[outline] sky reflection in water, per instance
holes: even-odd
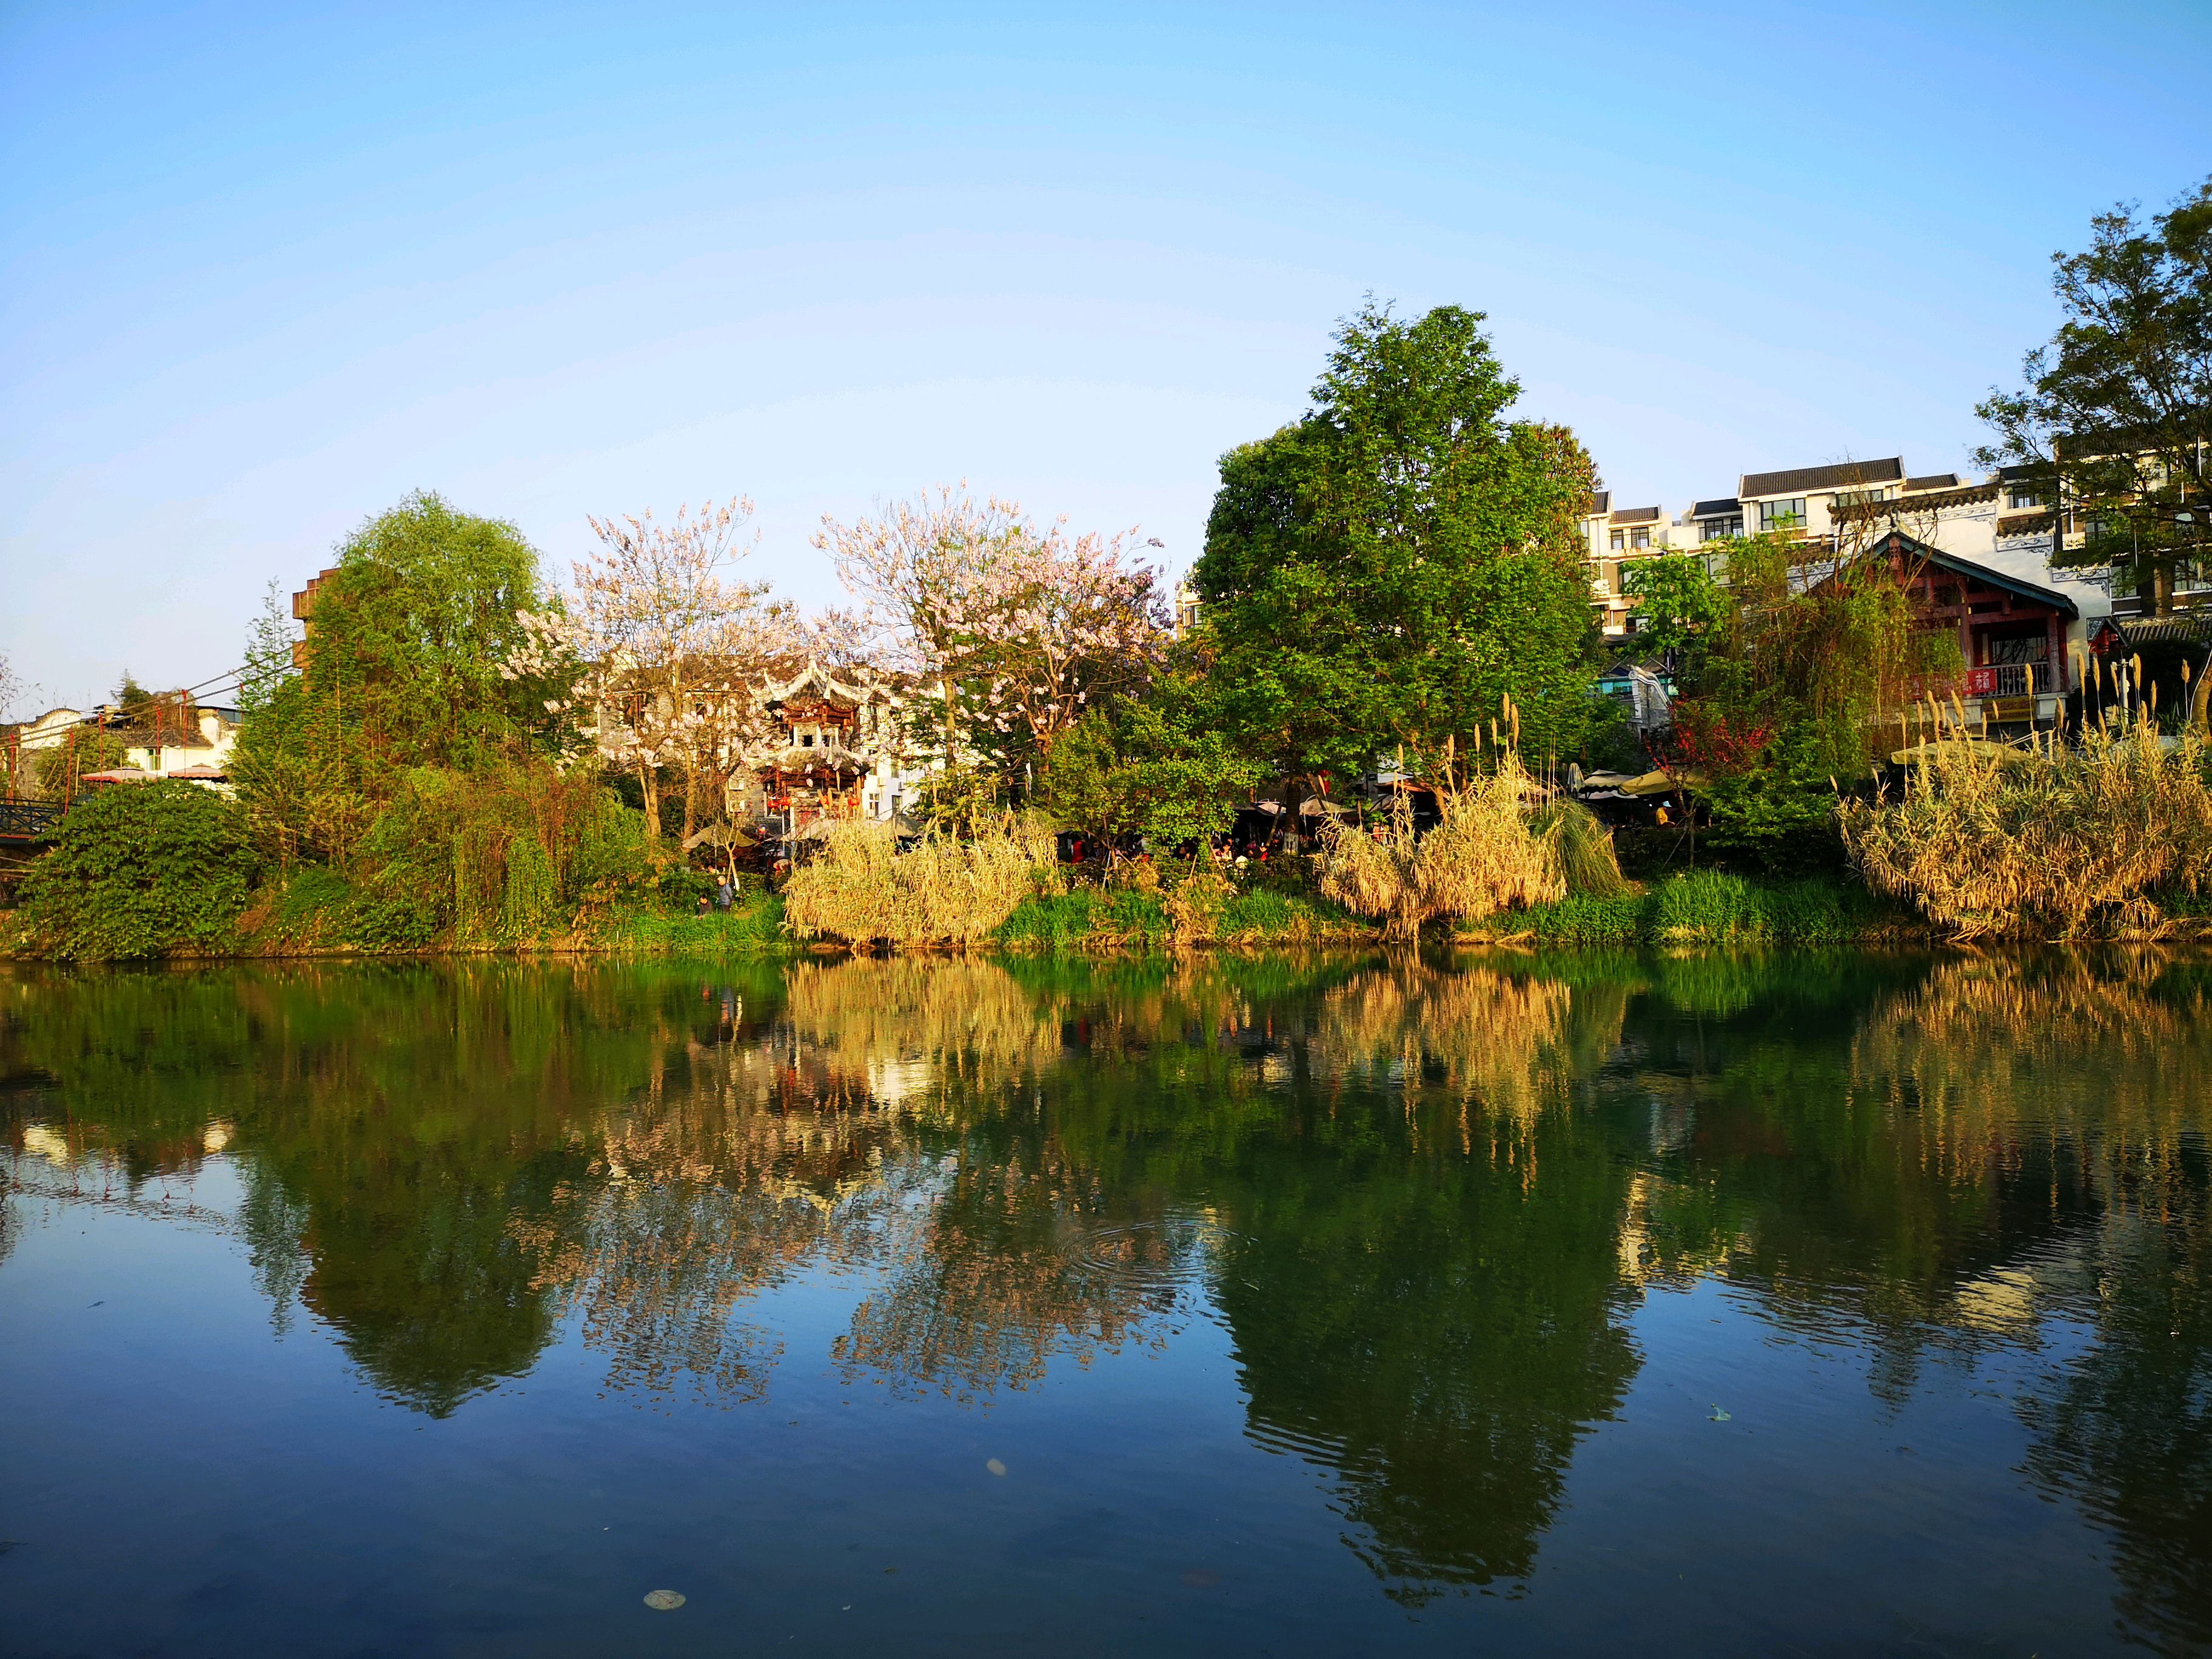
[[[2212,1254],[2206,1247],[2212,974],[2185,960],[1581,959],[1555,963],[1204,962],[1090,967],[878,960],[692,970],[665,964],[300,967],[0,979],[0,1391],[12,1419],[1,1520],[0,1651],[591,1653],[764,1650],[1310,1652],[1462,1648],[1476,1635],[1532,1650],[2163,1650],[2212,1642]]]

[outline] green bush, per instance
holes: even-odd
[[[220,794],[191,783],[159,782],[106,788],[82,799],[64,819],[56,845],[33,864],[22,888],[27,935],[34,947],[58,957],[82,959],[130,958],[213,952],[230,948],[257,870],[242,811]]]

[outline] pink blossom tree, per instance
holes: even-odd
[[[732,580],[728,573],[758,544],[744,532],[754,507],[741,496],[659,523],[652,514],[588,521],[603,546],[598,556],[573,565],[573,584],[563,607],[521,616],[526,641],[501,669],[510,678],[565,672],[581,730],[610,759],[636,769],[653,832],[659,830],[659,771],[679,769],[684,780],[684,836],[687,847],[698,836],[702,804],[711,800],[717,813],[730,776],[762,741],[765,720],[757,690],[769,665],[790,655],[799,637],[791,606],[769,601],[768,584]]]
[[[948,752],[963,739],[1002,763],[1024,747],[1041,756],[1091,707],[1113,693],[1140,690],[1160,661],[1168,637],[1167,616],[1155,572],[1130,556],[1136,532],[1070,534],[1064,517],[1040,528],[1013,501],[968,495],[963,486],[943,486],[848,526],[825,515],[813,544],[833,556],[842,580],[862,604],[861,619],[890,662],[926,682],[926,696],[943,700],[942,731]]]

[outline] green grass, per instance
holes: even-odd
[[[1476,937],[1528,938],[1546,947],[1574,948],[1756,944],[1805,946],[1875,943],[1917,932],[1913,917],[1856,884],[1822,877],[1768,883],[1717,871],[1694,871],[1668,877],[1644,891],[1603,898],[1581,895],[1487,919],[1470,932]]]
[[[994,937],[1000,944],[1019,949],[1059,951],[1093,946],[1158,945],[1168,942],[1171,927],[1161,896],[1132,890],[1112,891],[1079,887],[1069,892],[1024,900],[1000,927]]]
[[[699,914],[686,909],[650,908],[619,917],[601,929],[592,948],[636,953],[714,957],[758,955],[785,947],[790,943],[783,933],[784,906],[780,896],[756,890],[744,895],[731,911]]]

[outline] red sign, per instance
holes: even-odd
[[[1997,677],[1996,667],[1985,666],[1966,669],[1965,678],[1966,695],[1982,696],[1996,695]]]

